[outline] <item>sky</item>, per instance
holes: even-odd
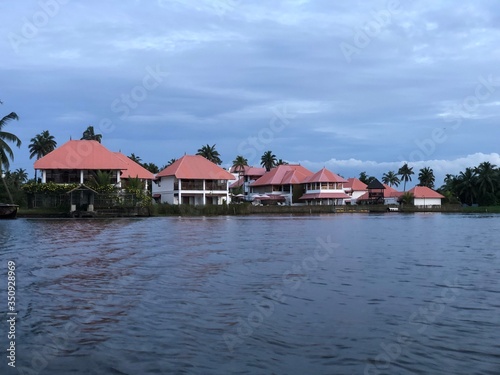
[[[1,1],[0,47],[3,55],[0,67],[0,115],[15,111],[21,118],[3,129],[15,133],[23,142],[10,169],[26,168],[32,177],[34,160],[29,158],[29,139],[48,129],[59,145],[80,137],[89,124],[104,136],[102,143],[110,150],[141,156],[142,161],[165,165],[170,159],[196,153],[201,146],[214,143],[226,167],[239,155],[246,157],[251,165],[260,165],[260,156],[268,150],[289,163],[299,163],[315,172],[324,166],[345,177],[353,177],[364,171],[379,178],[387,171],[396,171],[406,161],[414,168],[413,184],[421,167],[432,167],[439,187],[446,173],[454,173],[487,160],[500,166],[499,146],[500,84],[500,4],[496,1],[410,1],[254,0],[114,0],[102,1],[43,0]]]

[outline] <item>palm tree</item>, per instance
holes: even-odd
[[[165,164],[164,168],[160,169],[162,170],[171,165],[177,161],[177,159],[173,158],[171,159],[170,159],[166,165]]]
[[[111,178],[112,176],[110,172],[98,170],[97,171],[92,177],[90,183],[91,187],[98,191],[98,192],[103,191],[111,185]]]
[[[471,205],[474,204],[474,199],[477,194],[477,176],[475,170],[472,168],[466,168],[465,172],[460,172],[458,177],[458,181],[457,188],[460,195],[464,198],[465,202],[469,201]]]
[[[399,201],[402,205],[406,204],[409,205],[413,203],[414,195],[410,192],[405,192],[400,196]]]
[[[276,165],[289,165],[289,163],[281,159],[279,159],[276,163]]]
[[[12,120],[18,120],[18,116],[15,112],[11,112],[11,113],[3,117],[0,121],[0,172],[3,166],[5,169],[9,169],[10,166],[9,159],[13,160],[14,156],[13,152],[7,142],[14,142],[18,148],[21,146],[21,140],[15,135],[11,133],[3,131],[3,127]]]
[[[0,121],[0,178],[2,178],[3,182],[11,203],[13,203],[13,200],[5,180],[3,179],[2,172],[4,168],[8,170],[10,166],[9,159],[14,160],[14,155],[12,150],[7,142],[14,142],[18,148],[21,146],[21,140],[15,135],[11,133],[3,131],[4,126],[9,122],[13,120],[18,120],[18,116],[15,112],[11,112],[11,113],[3,117]]]
[[[197,155],[203,156],[203,157],[217,165],[221,165],[222,163],[219,152],[215,149],[215,144],[211,147],[208,143],[206,146],[203,146],[197,151]]]
[[[101,143],[102,138],[102,134],[95,134],[93,126],[88,126],[88,127],[83,133],[81,140],[94,140],[100,143]]]
[[[43,157],[54,150],[56,148],[57,144],[54,137],[50,134],[48,130],[45,130],[31,139],[29,146],[30,155],[30,159],[36,157],[37,160]],[[37,181],[37,171],[35,168],[35,181]]]
[[[475,172],[477,175],[477,182],[480,193],[484,195],[489,193],[494,194],[496,189],[496,179],[497,175],[496,166],[486,161],[487,162],[482,162],[479,166],[475,168]]]
[[[413,167],[410,168],[406,162],[401,168],[400,167],[397,174],[401,176],[401,178],[404,182],[404,191],[406,191],[406,184],[408,181],[412,181],[411,175],[415,174],[414,173],[413,170]]]
[[[390,171],[388,172],[383,174],[382,181],[383,183],[392,187],[393,186],[399,186],[400,183],[400,179],[398,178],[396,173],[392,171]]]
[[[17,168],[11,175],[13,180],[14,187],[18,188],[28,180],[28,175],[25,169],[21,168]]]
[[[433,171],[430,167],[425,167],[421,169],[420,168],[419,177],[418,175],[419,181],[419,185],[421,186],[425,186],[431,189],[433,189],[434,188],[435,178]]]
[[[143,166],[146,169],[150,172],[154,174],[159,173],[160,170],[159,169],[157,165],[153,163],[144,163]]]
[[[142,161],[141,158],[133,153],[128,157],[128,158],[135,162],[139,164],[141,164]]]
[[[262,155],[261,160],[261,166],[267,169],[266,170],[266,171],[270,171],[271,169],[277,165],[277,161],[276,156],[271,152],[273,151],[267,151]]]
[[[248,166],[248,161],[244,156],[238,155],[233,162],[232,168],[233,167],[235,172],[239,172],[241,175],[241,172],[243,172],[245,167]]]

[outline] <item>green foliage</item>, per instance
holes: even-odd
[[[21,187],[23,191],[28,194],[63,194],[68,192],[80,186],[80,184],[57,184],[53,182],[50,182],[42,184],[38,184],[34,182],[30,182]]]
[[[262,155],[261,160],[261,166],[267,170],[268,171],[269,171],[277,165],[277,160],[276,155],[273,154],[272,151],[267,151]]]
[[[208,144],[204,146],[203,146],[197,151],[197,155],[203,156],[203,157],[217,165],[221,165],[222,163],[219,152],[215,149],[215,144],[211,146]]]

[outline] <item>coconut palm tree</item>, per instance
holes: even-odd
[[[102,134],[95,134],[93,126],[88,126],[88,127],[83,133],[81,140],[94,140],[100,143],[101,143],[102,138]]]
[[[12,150],[7,142],[14,142],[18,148],[21,146],[21,140],[15,135],[11,133],[3,131],[4,126],[6,126],[10,121],[14,120],[18,120],[18,116],[15,112],[11,112],[11,113],[3,117],[0,121],[0,177],[2,180],[10,200],[12,204],[13,202],[12,196],[4,179],[2,170],[4,169],[8,170],[10,166],[9,159],[14,160],[14,155]]]
[[[128,158],[135,162],[139,164],[141,164],[142,160],[141,158],[133,153],[132,154],[128,156]]]
[[[241,172],[243,172],[245,167],[248,166],[248,161],[244,156],[240,155],[238,155],[233,162],[232,168],[233,167],[235,172],[239,172],[241,175]]]
[[[221,165],[222,163],[219,152],[215,149],[215,144],[211,146],[208,144],[204,146],[203,146],[197,151],[197,155],[203,156],[203,157],[217,165]]]
[[[36,157],[37,160],[43,157],[54,150],[57,146],[57,142],[55,140],[54,136],[51,135],[48,130],[46,130],[39,134],[38,134],[30,140],[29,148],[30,154],[30,159]],[[37,181],[37,171],[35,168],[35,181]]]
[[[177,159],[173,158],[171,159],[170,159],[166,165],[165,164],[164,168],[161,168],[161,170],[162,170],[171,165],[177,161]]]
[[[277,161],[276,156],[271,152],[273,151],[267,151],[262,155],[261,160],[261,166],[265,168],[267,172],[271,170],[271,169],[277,165]]]
[[[477,195],[477,174],[473,168],[466,168],[465,172],[460,172],[457,180],[458,180],[457,186],[458,192],[463,199],[471,204],[474,204],[474,199]]]
[[[477,176],[477,182],[479,193],[483,195],[488,194],[494,194],[496,189],[496,180],[497,176],[496,165],[490,164],[492,163],[485,161],[487,162],[482,162],[479,166],[475,168],[475,172]]]
[[[406,163],[400,168],[399,169],[397,174],[401,176],[401,180],[404,181],[404,191],[406,191],[406,184],[408,181],[412,181],[411,175],[413,175],[414,174],[413,169],[413,167],[409,167],[407,163]]]
[[[383,174],[382,181],[383,183],[392,187],[393,186],[399,186],[400,183],[400,179],[398,178],[396,173],[392,171],[390,171],[388,172]]]
[[[434,188],[435,178],[433,171],[430,167],[427,167],[420,169],[419,176],[418,175],[419,181],[419,185],[421,186],[425,186],[431,189],[433,189]]]
[[[150,172],[154,174],[159,173],[160,170],[159,169],[157,165],[153,163],[144,163],[143,166],[146,169]]]
[[[279,159],[276,163],[276,165],[289,165],[289,163],[281,159]]]
[[[17,168],[11,175],[13,181],[14,187],[18,188],[28,180],[28,175],[25,169],[21,168]]]

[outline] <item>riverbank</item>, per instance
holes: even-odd
[[[270,206],[255,206],[248,204],[235,204],[215,206],[200,206],[182,205],[178,206],[162,204],[143,208],[120,208],[97,210],[91,217],[96,218],[129,217],[187,216],[209,216],[232,215],[264,215],[268,214],[277,215],[309,215],[349,213],[388,213],[388,206],[382,205],[360,206],[280,206],[276,205]],[[461,213],[500,213],[500,206],[470,207],[464,207],[457,205],[444,205],[439,208],[419,208],[412,206],[397,207],[398,211],[389,214],[424,212]],[[21,208],[18,213],[18,218],[67,218],[81,215],[70,215],[69,211],[61,208],[37,208],[31,209]]]

